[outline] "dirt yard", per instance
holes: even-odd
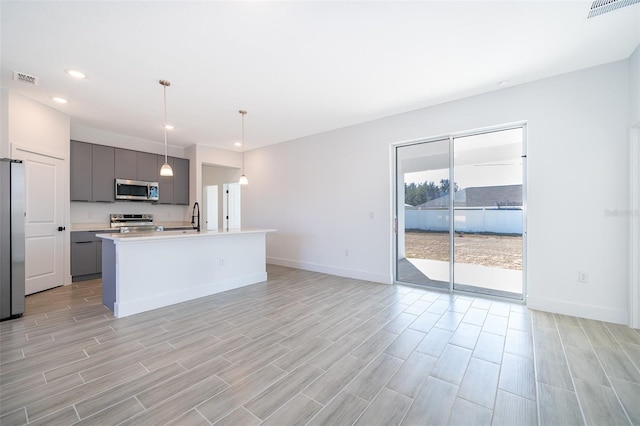
[[[479,234],[455,234],[455,258],[457,262],[480,265],[505,269],[522,270],[522,236],[487,235]],[[449,233],[418,231],[408,231],[405,233],[406,239],[406,257],[411,258],[427,259],[449,261]]]

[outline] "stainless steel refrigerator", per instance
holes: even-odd
[[[20,160],[0,159],[0,308],[0,320],[19,316],[24,312],[25,302],[25,230],[24,195],[25,191],[24,178],[24,165]]]

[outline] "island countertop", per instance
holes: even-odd
[[[157,241],[171,239],[198,238],[205,238],[226,236],[231,235],[246,234],[265,233],[276,232],[275,229],[234,228],[230,229],[206,230],[198,232],[195,230],[172,230],[141,232],[119,233],[110,233],[98,234],[97,237],[114,241],[117,244],[125,242],[148,241]]]

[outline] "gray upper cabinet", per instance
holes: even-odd
[[[160,155],[76,141],[71,141],[70,155],[70,176],[71,180],[70,193],[72,201],[115,202],[115,179],[124,179],[159,182],[159,204],[168,204],[189,205],[189,159],[168,157],[168,161],[174,172],[174,177],[163,177],[159,175],[160,168],[164,163],[164,155]]]
[[[114,202],[114,148],[100,145],[95,145],[77,141],[71,141],[70,176],[70,195],[71,201],[83,201]]]
[[[159,197],[158,204],[173,204],[174,200],[174,177],[158,176],[159,188]],[[157,155],[157,161],[156,165],[158,172],[164,163],[165,159],[165,155]],[[171,167],[174,168],[174,157],[168,157],[167,160]]]
[[[71,141],[70,148],[70,197],[71,201],[92,201],[92,145],[87,143],[75,141]]]
[[[137,152],[137,179],[143,181],[149,181],[154,182],[158,181],[159,175],[159,168],[157,165],[157,155],[149,153],[141,152]]]
[[[173,166],[174,175],[173,204],[189,205],[189,159],[173,158],[174,163]]]
[[[115,178],[120,179],[138,180],[138,157],[136,151],[118,148],[115,148]]]
[[[115,162],[114,159],[115,149],[111,147],[99,145],[93,145],[92,160],[92,200],[98,202],[115,202],[114,191],[115,186],[114,183],[115,176],[114,167]]]

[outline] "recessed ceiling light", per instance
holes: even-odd
[[[242,146],[242,143],[238,141],[233,144],[238,147]]]
[[[166,124],[164,127],[168,130],[173,130],[175,127],[174,126],[170,124]]]
[[[85,74],[79,71],[75,70],[68,70],[67,73],[71,76],[78,79],[83,79],[86,77]]]
[[[68,103],[68,100],[64,98],[60,97],[52,97],[52,100],[56,102],[57,103],[64,104]]]

